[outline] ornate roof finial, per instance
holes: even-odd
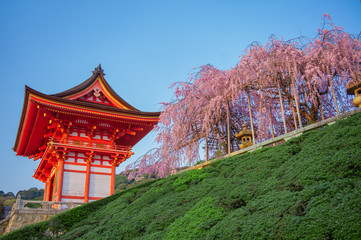
[[[98,67],[95,68],[93,72],[92,70],[92,73],[95,74],[98,72],[102,73],[103,76],[105,76],[104,70],[102,68],[100,63],[98,66]]]

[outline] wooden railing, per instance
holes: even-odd
[[[212,162],[230,157],[254,151],[258,149],[272,145],[276,143],[287,141],[292,138],[300,136],[303,133],[315,129],[319,128],[325,125],[329,125],[334,123],[339,120],[343,119],[358,113],[361,113],[361,107],[356,109],[339,115],[334,117],[330,118],[324,120],[304,127],[273,138],[248,147],[222,156],[202,163],[177,172],[175,173],[181,173],[189,170],[196,169],[200,169],[209,166]]]
[[[54,138],[49,141],[49,145],[59,145],[77,147],[82,147],[96,149],[112,150],[126,152],[126,153],[130,151],[132,149],[128,146],[124,146],[107,143],[100,143],[83,140],[63,139],[58,139]]]

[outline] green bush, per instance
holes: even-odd
[[[212,163],[210,167],[191,171],[146,183],[123,191],[107,198],[87,204],[58,215],[49,221],[27,227],[6,235],[1,239],[44,239],[59,235],[61,239],[361,239],[361,150],[360,146],[361,132],[361,114],[357,114],[330,126],[314,131],[307,132],[278,146],[265,148],[255,152],[239,155]]]
[[[179,191],[187,190],[190,185],[194,185],[202,181],[202,179],[206,178],[208,175],[208,173],[203,173],[202,170],[192,170],[194,171],[189,171],[182,174],[174,181],[173,186],[175,186],[177,188],[174,190]]]
[[[177,219],[165,230],[167,233],[164,239],[198,239],[202,238],[206,233],[224,217],[223,209],[215,206],[215,202],[213,198],[209,197],[205,197],[187,212],[184,216]]]

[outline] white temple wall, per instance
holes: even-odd
[[[65,171],[64,174],[63,178],[63,182],[62,195],[65,196],[84,196],[85,182],[86,173],[69,172]],[[78,167],[78,166],[71,166],[74,167]],[[84,166],[80,166],[79,167],[83,167]]]
[[[89,192],[89,197],[97,197],[102,198],[106,197],[110,195],[110,188],[111,176],[109,175],[96,174],[92,174],[90,175]]]
[[[83,202],[84,200],[86,180],[87,162],[88,156],[83,153],[85,152],[69,152],[66,156],[64,164],[63,184],[62,189],[62,201],[79,202]],[[111,158],[109,156],[100,154],[95,154],[92,159],[93,160],[90,166],[89,187],[88,201],[94,200],[106,197],[110,195],[111,175],[112,170],[110,162]]]

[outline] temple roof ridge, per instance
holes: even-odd
[[[73,95],[82,91],[86,89],[96,82],[99,79],[103,84],[107,91],[119,102],[129,110],[140,111],[140,110],[131,105],[119,96],[111,87],[105,79],[104,76],[105,75],[104,71],[101,66],[101,64],[100,64],[91,72],[93,73],[91,77],[83,82],[67,90],[63,91],[59,93],[48,95],[57,97],[66,98],[69,96]]]
[[[102,72],[100,73],[104,76],[107,74],[105,74],[103,69],[102,68],[100,63],[98,66],[98,67],[95,68],[93,72],[92,70],[92,73],[95,74],[98,72]]]

